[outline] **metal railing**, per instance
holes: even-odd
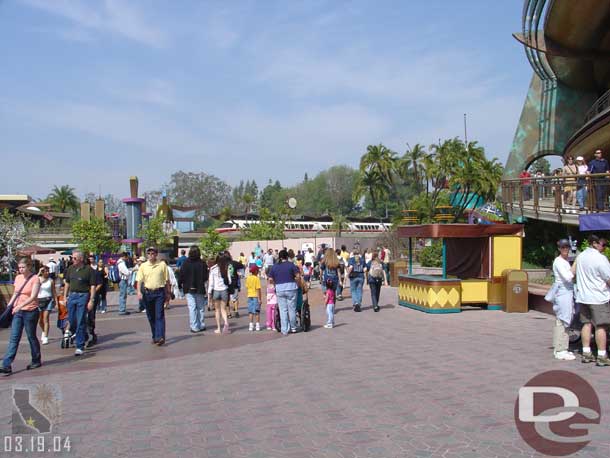
[[[610,174],[588,174],[586,175],[571,175],[536,177],[503,180],[501,184],[501,192],[504,209],[509,213],[514,213],[527,211],[537,213],[551,213],[559,215],[570,214],[585,214],[593,212],[608,211],[609,206],[610,180]]]
[[[585,116],[584,124],[586,124],[590,121],[595,118],[599,115],[609,110],[610,108],[610,90],[606,91],[601,97],[597,99],[593,106],[589,109]]]

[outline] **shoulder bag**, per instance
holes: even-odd
[[[12,310],[14,301],[11,301],[8,305],[5,311],[0,316],[0,328],[9,328],[12,323],[13,315]],[[15,300],[20,296],[24,288],[35,275],[33,274],[27,278],[15,296]]]

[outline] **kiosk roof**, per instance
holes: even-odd
[[[411,225],[399,226],[397,230],[398,236],[404,238],[414,237],[427,238],[480,238],[498,235],[520,235],[523,231],[523,225],[517,224],[500,224],[486,225],[464,224],[426,224],[424,225]]]

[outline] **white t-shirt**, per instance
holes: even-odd
[[[610,291],[606,282],[610,279],[610,263],[606,257],[594,248],[588,248],[576,258],[576,278],[577,282],[576,301],[585,304],[603,304],[610,302]]]
[[[38,298],[42,299],[45,298],[49,298],[53,297],[52,293],[53,281],[51,278],[47,278],[47,280],[43,281],[41,281],[40,290],[39,288]]]
[[[50,261],[47,265],[47,267],[49,271],[50,274],[56,274],[58,270],[58,266],[56,262],[54,261]]]
[[[266,253],[263,257],[263,261],[265,266],[272,266],[274,263],[274,259],[272,254]]]
[[[306,251],[304,255],[304,262],[307,263],[314,264],[314,254],[308,251]]]

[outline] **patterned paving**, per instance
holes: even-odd
[[[54,432],[71,437],[73,448],[70,457],[257,457],[261,458],[470,457],[540,457],[519,437],[512,417],[518,389],[534,375],[550,369],[568,369],[582,376],[595,387],[602,403],[602,423],[590,445],[576,456],[607,458],[610,454],[610,369],[551,359],[551,318],[540,313],[514,314],[473,309],[450,315],[432,315],[397,306],[397,289],[383,288],[380,314],[372,311],[366,290],[363,313],[352,313],[349,299],[338,304],[337,326],[330,331],[321,327],[324,317],[319,289],[312,292],[313,332],[282,337],[274,332],[249,333],[245,317],[233,321],[233,335],[189,334],[185,305],[174,305],[168,315],[168,346],[161,348],[150,345],[146,319],[140,313],[121,318],[110,312],[99,319],[100,345],[80,360],[59,348],[56,339],[44,351],[44,367],[35,371],[22,370],[28,362],[28,347],[24,340],[11,377],[0,378],[0,429],[4,435],[10,433],[12,386],[45,383],[61,386],[63,415]],[[7,331],[0,331],[0,348],[6,348]],[[36,456],[22,453],[14,456]]]

